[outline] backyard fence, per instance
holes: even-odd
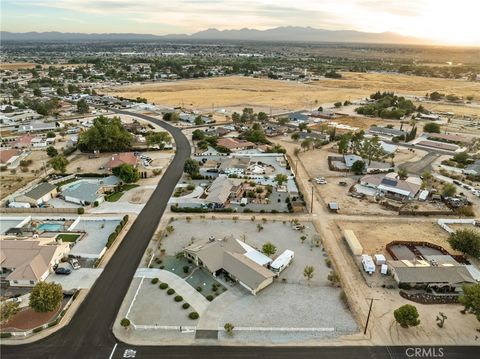
[[[78,214],[78,209],[76,208],[0,208],[0,213],[53,213],[58,213],[67,214],[71,213]]]

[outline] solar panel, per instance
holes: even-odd
[[[397,180],[393,179],[386,178],[382,179],[382,184],[393,187],[396,187],[397,183]]]

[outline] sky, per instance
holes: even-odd
[[[47,31],[94,33],[143,33],[163,35],[167,34],[192,33],[210,28],[227,29],[253,28],[262,30],[280,26],[307,26],[331,30],[354,30],[370,32],[380,32],[389,31],[429,40],[435,43],[480,46],[480,27],[479,22],[480,0],[133,0],[1,0],[1,30],[14,32]]]

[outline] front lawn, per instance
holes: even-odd
[[[56,239],[60,239],[64,242],[74,242],[81,236],[78,234],[70,234],[62,233],[57,235]]]
[[[106,201],[111,202],[115,202],[119,200],[122,196],[124,192],[117,192],[110,194],[105,197]]]

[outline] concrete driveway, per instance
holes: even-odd
[[[61,284],[64,290],[79,289],[87,289],[91,288],[96,280],[100,275],[104,269],[94,268],[81,268],[77,270],[72,270],[71,274],[67,275],[59,275],[52,273],[47,277],[46,282],[55,282]]]

